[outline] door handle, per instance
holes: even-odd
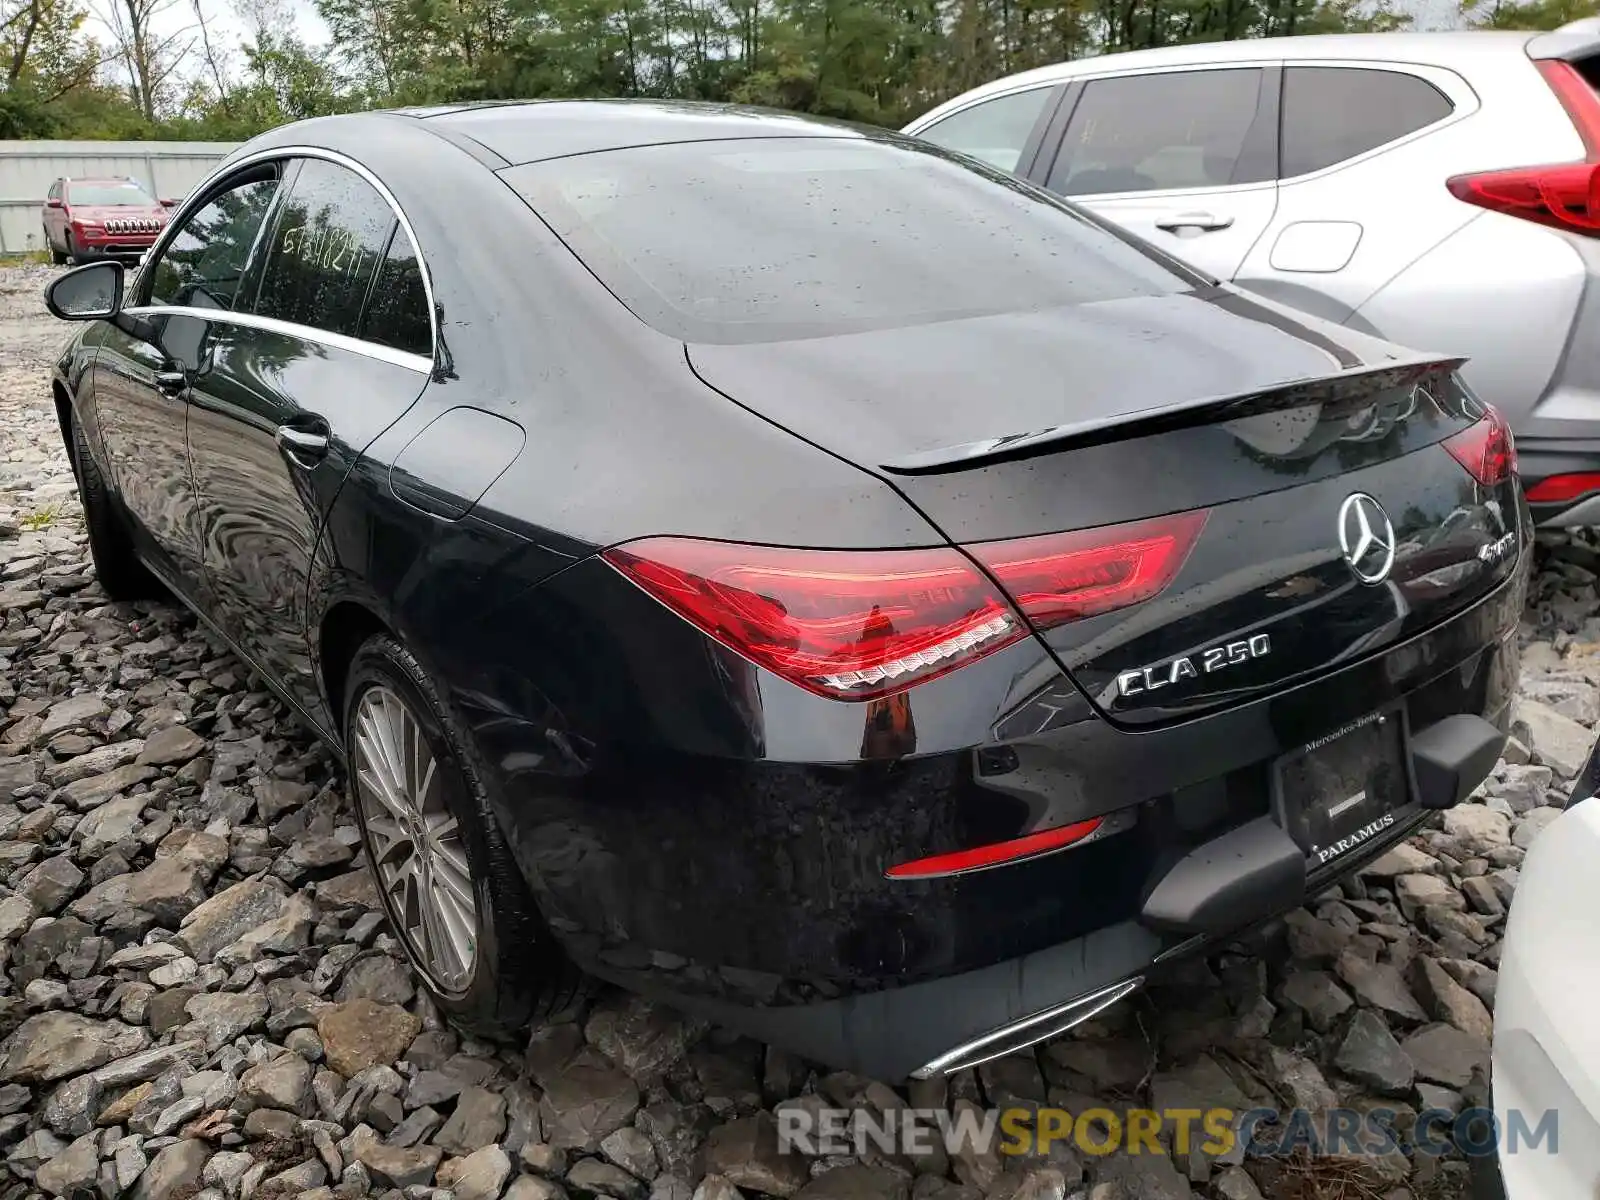
[[[1234,217],[1220,217],[1204,212],[1192,212],[1161,219],[1155,222],[1156,228],[1175,233],[1181,230],[1190,229],[1206,232],[1223,230],[1231,227],[1234,222]]]
[[[292,459],[304,463],[314,463],[326,455],[330,444],[328,435],[285,425],[276,428],[276,441],[281,450]]]
[[[181,394],[188,386],[188,378],[186,372],[179,370],[162,370],[155,373],[154,382],[158,391],[169,397],[175,397]]]

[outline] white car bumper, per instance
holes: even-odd
[[[1600,1195],[1600,967],[1600,799],[1588,798],[1572,806],[1536,840],[1523,865],[1508,922],[1496,990],[1491,1084],[1499,1135],[1500,1172],[1508,1200],[1596,1200]]]

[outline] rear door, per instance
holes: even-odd
[[[1264,64],[1197,67],[1092,78],[1078,91],[1058,146],[1038,157],[1032,173],[1036,180],[1218,278],[1231,280],[1271,221],[1276,207],[1278,67]]]
[[[1473,155],[1468,130],[1457,125],[1477,108],[1477,99],[1463,79],[1448,70],[1419,64],[1327,61],[1287,63],[1283,71],[1281,157],[1276,210],[1267,230],[1239,272],[1235,282],[1339,322],[1394,276],[1477,215],[1471,206],[1458,203],[1441,183]],[[1470,353],[1471,346],[1429,346],[1454,353]]]
[[[418,256],[395,208],[370,177],[344,162],[305,157],[295,168],[268,234],[257,287],[217,351],[210,386],[195,391],[189,426],[189,451],[205,526],[206,568],[223,628],[285,686],[310,715],[334,727],[323,707],[308,647],[307,591],[322,520],[363,449],[416,400],[432,370],[432,334]]]

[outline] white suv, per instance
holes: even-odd
[[[1076,61],[1009,77],[952,99],[905,127],[912,134],[1046,186],[1215,276],[1297,308],[1416,348],[1468,357],[1466,379],[1507,416],[1515,429],[1530,505],[1542,524],[1600,524],[1600,20],[1592,18],[1551,33],[1481,32],[1309,36],[1180,46]]]

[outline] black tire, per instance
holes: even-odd
[[[470,978],[454,991],[441,986],[412,942],[386,888],[378,886],[386,916],[427,992],[452,1023],[474,1036],[495,1040],[526,1039],[529,1026],[559,1011],[584,990],[585,982],[546,927],[530,891],[507,846],[484,785],[485,766],[461,726],[413,654],[392,636],[376,635],[364,643],[353,658],[344,689],[343,730],[354,770],[355,720],[363,695],[378,686],[395,693],[419,726],[436,763],[443,801],[459,823],[476,901],[477,943]],[[353,777],[347,782],[374,880],[381,880],[363,805],[355,790],[359,785]]]
[[[70,229],[64,234],[65,248],[63,255],[64,264],[79,265],[79,260],[74,249],[72,235]]]
[[[65,251],[57,249],[46,230],[44,234],[45,242],[50,254],[53,265],[66,265],[68,257]]]
[[[75,420],[71,424],[71,457],[85,519],[92,560],[102,589],[114,602],[163,598],[166,590],[137,557],[124,520],[95,463],[81,428]]]

